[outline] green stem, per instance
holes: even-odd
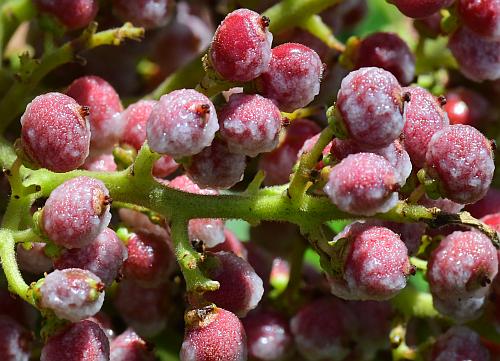
[[[172,220],[171,227],[171,234],[174,245],[175,255],[179,264],[185,280],[186,280],[187,292],[193,292],[197,294],[201,294],[207,291],[215,290],[219,288],[219,283],[211,280],[204,276],[199,266],[202,261],[202,256],[194,250],[190,243],[188,233],[188,220],[176,217]]]
[[[339,52],[344,52],[346,47],[342,42],[337,39],[333,33],[332,29],[326,24],[323,21],[319,15],[313,15],[305,19],[298,25],[302,28],[307,31],[320,40],[330,48],[338,51]]]
[[[32,228],[28,228],[30,229],[24,229],[26,230],[12,232],[12,235],[14,239],[15,243],[32,242],[45,242],[45,241],[41,239],[39,235],[34,232]]]
[[[133,39],[138,40],[144,35],[144,29],[135,27],[126,22],[122,27],[95,33],[97,23],[90,27],[78,38],[65,44],[53,52],[44,55],[38,64],[25,76],[21,80],[14,83],[0,102],[0,114],[2,114],[2,121],[0,124],[0,133],[3,133],[8,126],[24,108],[26,105],[26,97],[49,72],[61,65],[75,60],[82,51],[103,45],[118,45],[126,39]]]

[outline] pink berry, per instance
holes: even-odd
[[[459,65],[460,70],[465,76],[471,80],[479,82],[486,80],[495,80],[500,78],[500,40],[489,40],[484,38],[465,27],[461,27],[450,36],[448,46],[453,54]]]
[[[386,70],[390,72],[396,77],[400,84],[405,85],[411,83],[415,75],[415,58],[405,41],[400,38],[396,33],[376,32],[362,39],[356,54],[355,64],[355,68],[368,67],[378,67]]]
[[[385,300],[393,297],[406,286],[406,280],[412,271],[408,256],[408,251],[406,246],[397,234],[385,227],[362,223],[353,223],[335,237],[333,241],[346,242],[341,261],[342,271],[340,275],[330,277],[331,290],[333,294],[345,299],[362,300]]]
[[[115,162],[113,154],[101,154],[94,156],[88,157],[82,167],[83,169],[91,171],[114,172],[117,170],[117,166]]]
[[[61,330],[56,334],[50,337],[42,349],[40,361],[105,361],[109,360],[110,354],[110,348],[108,338],[102,329],[94,322],[87,320],[68,325]]]
[[[188,226],[189,236],[191,241],[201,241],[208,247],[213,247],[225,241],[224,230],[224,222],[220,219],[191,219]],[[200,188],[199,186],[186,176],[180,176],[173,179],[168,185],[168,186],[182,191],[196,194],[211,195],[217,195],[218,191],[206,188]]]
[[[242,180],[246,166],[246,157],[241,154],[235,154],[230,151],[224,141],[215,139],[211,145],[192,157],[190,163],[186,168],[186,174],[199,186],[204,188],[227,189],[231,187]]]
[[[126,0],[113,0],[113,9],[120,19],[132,22],[134,25],[143,27],[147,29],[151,29],[163,26],[167,23],[169,12],[169,0],[136,0],[132,1]]]
[[[318,360],[340,361],[344,359],[349,352],[349,328],[352,321],[352,316],[348,308],[339,299],[330,296],[317,299],[303,306],[293,318],[290,323],[291,332],[293,333],[296,345],[298,350],[305,360],[311,361]]]
[[[412,170],[412,166],[410,158],[404,147],[399,140],[396,140],[386,147],[372,150],[370,152],[384,157],[394,168],[399,184],[403,187]],[[343,140],[336,138],[332,142],[331,149],[330,147],[331,154],[336,161],[340,161],[351,154],[362,152],[362,146],[352,140]]]
[[[166,281],[171,269],[173,261],[173,255],[171,250],[165,239],[160,238],[155,235],[142,232],[131,234],[127,242],[128,257],[123,264],[123,274],[126,278],[134,281],[144,287],[154,287]]]
[[[273,311],[257,311],[251,313],[242,320],[247,337],[248,352],[250,359],[258,361],[279,361],[285,359],[293,353],[293,337],[290,331],[287,320],[279,314]]]
[[[260,301],[264,292],[262,280],[255,272],[249,263],[243,259],[230,252],[218,252],[209,256],[206,262],[207,266],[207,272],[213,280],[220,282],[220,288],[215,291],[209,291],[204,293],[204,297],[207,301],[215,303],[216,305],[234,313],[239,317],[244,317],[248,312],[256,307]]]
[[[224,242],[218,244],[213,247],[209,247],[208,250],[214,253],[223,251],[226,252],[231,252],[238,256],[238,257],[242,258],[246,260],[247,258],[247,251],[243,243],[237,237],[233,232],[227,229],[224,229],[224,234],[225,238]]]
[[[385,212],[395,206],[398,200],[398,178],[394,169],[390,163],[381,156],[371,153],[358,153],[349,156],[344,159],[331,170],[328,182],[324,188],[325,193],[329,196],[332,202],[343,211],[358,215],[365,215],[369,216],[378,213]]]
[[[465,125],[452,125],[441,130],[434,134],[429,143],[426,156],[426,169],[429,176],[439,181],[440,191],[443,196],[455,202],[464,204],[473,203],[484,197],[491,183],[495,166],[490,142],[475,128]]]
[[[3,361],[28,361],[30,358],[32,337],[30,333],[16,321],[10,317],[6,316],[0,316],[0,353]]]
[[[271,51],[272,35],[267,29],[270,20],[249,9],[238,9],[228,14],[219,26],[216,31],[209,50],[209,59],[216,72],[222,76],[226,80],[238,82],[245,82],[254,79],[267,70],[271,56]]]
[[[293,43],[285,43],[272,49],[272,54],[268,69],[263,73],[257,81],[257,87],[262,95],[274,101],[281,110],[291,112],[299,108],[307,106],[319,92],[323,69],[323,65],[319,56],[315,51],[301,44]]]
[[[480,361],[490,361],[489,351],[483,346],[477,333],[470,329],[464,326],[453,326],[445,333],[439,336],[432,348],[430,360],[433,361],[469,360]]]
[[[63,183],[53,190],[46,202],[42,211],[41,224],[42,231],[55,243],[66,248],[78,248],[83,247],[89,244],[107,227],[111,218],[110,209],[110,205],[111,199],[108,191],[104,184],[99,180],[83,176],[79,176]]]
[[[404,140],[404,146],[409,154],[413,164],[418,168],[423,168],[425,161],[425,155],[427,151],[428,144],[433,134],[449,125],[449,121],[445,111],[441,107],[437,99],[428,91],[420,87],[414,86],[402,89],[410,94],[410,100],[405,107],[405,116],[406,122],[403,130]]]
[[[22,129],[21,134],[22,148],[32,162],[56,172],[67,172],[77,168],[83,164],[89,153],[90,137],[90,128],[87,118],[88,110],[82,107],[73,99],[63,94],[57,93],[47,93],[37,97],[26,107],[26,111],[21,118]]]
[[[239,319],[232,313],[220,308],[210,308],[208,309],[196,310],[188,311],[185,316],[186,324],[186,330],[180,353],[180,361],[243,361],[247,360],[247,348],[245,331]]]
[[[62,270],[56,270],[47,275],[40,286],[35,289],[38,300],[38,305],[42,308],[52,310],[57,317],[68,320],[72,322],[76,322],[96,314],[100,309],[104,300],[104,285],[98,277],[92,273],[88,271],[76,268],[70,268]]]
[[[421,244],[421,239],[424,235],[427,229],[427,224],[419,222],[415,223],[401,223],[386,221],[380,221],[369,221],[370,224],[376,225],[388,228],[399,236],[404,243],[408,250],[408,255],[415,255],[418,251]]]
[[[161,97],[159,101],[154,107],[147,123],[147,137],[148,143],[152,150],[161,154],[167,154],[175,158],[180,158],[196,154],[212,143],[215,133],[219,128],[215,109],[211,101],[205,96],[192,89],[184,89],[174,91]]]
[[[444,238],[430,256],[428,263],[427,277],[434,300],[434,306],[442,313],[460,321],[469,320],[477,317],[489,288],[489,284],[498,272],[498,260],[496,251],[488,237],[479,232],[471,231],[462,232],[456,231]]]
[[[119,285],[114,302],[117,310],[126,323],[142,336],[153,336],[159,333],[166,325],[170,303],[169,294],[170,290],[169,286],[165,283],[153,288],[145,288],[130,280],[123,280]]]
[[[396,78],[389,72],[379,68],[369,67],[351,72],[343,79],[337,97],[337,110],[348,136],[363,145],[365,149],[385,147],[398,138],[403,130],[404,120],[402,113],[403,107],[403,92]]]
[[[16,252],[17,259],[20,269],[27,272],[35,274],[42,274],[51,271],[53,267],[52,261],[45,253],[45,243],[35,242],[30,244],[28,249],[22,244],[17,244],[17,254]]]
[[[400,12],[409,17],[414,18],[424,18],[429,16],[437,12],[441,9],[450,6],[453,2],[453,0],[391,0],[390,2],[396,6]]]
[[[71,83],[66,91],[66,95],[73,97],[79,104],[90,107],[90,124],[92,136],[91,139],[91,150],[96,153],[109,152],[118,141],[123,126],[119,114],[123,109],[119,96],[113,87],[102,78],[95,76],[85,76],[75,80]]]
[[[496,188],[490,187],[487,192],[485,196],[480,200],[472,204],[466,205],[465,210],[469,212],[476,218],[481,218],[487,215],[500,212],[500,190]]]
[[[304,154],[305,153],[310,152],[314,146],[317,142],[320,136],[320,134],[316,134],[316,135],[310,138],[305,141],[302,147],[297,154],[297,158],[300,159]],[[331,142],[327,144],[327,145],[322,151],[322,157],[324,157],[328,156],[331,150],[332,144],[332,142]],[[321,159],[317,164],[315,168],[320,169],[324,167],[324,163]]]
[[[448,199],[444,198],[431,199],[425,194],[419,201],[418,203],[425,206],[429,208],[435,207],[440,209],[441,211],[449,213],[457,213],[461,211],[464,207],[464,205],[459,203],[454,202]]]
[[[483,37],[493,39],[500,40],[500,0],[457,0],[458,7],[458,11],[461,21],[471,30]]]
[[[70,30],[82,28],[90,24],[90,23],[95,17],[99,8],[99,1],[95,0],[60,0],[56,1],[52,0],[35,0],[38,7],[42,12],[48,13],[54,16],[66,27]]]
[[[149,344],[133,331],[133,329],[129,328],[112,341],[110,345],[111,351],[111,361],[155,361],[156,359]]]
[[[116,279],[124,261],[127,257],[127,250],[113,230],[109,228],[105,228],[90,244],[82,248],[78,248],[66,250],[54,261],[54,265],[57,269],[78,268],[87,270],[99,277],[106,286],[110,286],[112,282]]]
[[[268,152],[274,149],[278,143],[278,137],[281,126],[281,113],[271,100],[262,97],[258,95],[234,94],[229,99],[228,103],[219,111],[218,115],[221,135],[227,143],[229,150],[233,153],[246,155],[254,157],[260,153]]]

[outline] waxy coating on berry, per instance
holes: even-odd
[[[0,355],[2,356],[2,360],[9,361],[27,361],[30,359],[32,336],[29,331],[25,329],[22,325],[12,318],[8,316],[0,315]]]
[[[36,292],[38,300],[38,305],[42,308],[48,309],[54,312],[57,317],[68,320],[72,322],[76,322],[96,314],[100,309],[104,301],[104,285],[98,277],[89,271],[76,268],[71,268],[62,270],[55,270],[46,276],[41,286],[37,286]]]
[[[113,0],[113,10],[122,20],[130,22],[137,26],[143,27],[147,29],[152,29],[163,26],[167,23],[172,1],[170,0],[136,0],[132,1],[128,0]]]
[[[323,71],[323,65],[321,59],[315,51],[301,44],[293,43],[285,43],[272,49],[272,55],[269,67],[257,80],[257,88],[262,95],[274,101],[279,108],[283,111],[291,112],[299,108],[307,106],[319,93],[321,80]]]
[[[46,202],[42,211],[41,222],[41,228],[44,234],[47,236],[55,243],[66,248],[78,248],[83,247],[89,244],[108,226],[111,218],[110,207],[111,199],[108,191],[104,184],[99,180],[83,176],[79,176],[63,183],[53,190]]]
[[[88,109],[81,106],[73,99],[61,93],[48,93],[36,97],[26,108],[25,112],[21,118],[21,142],[23,150],[31,161],[54,172],[64,172],[74,170],[83,164],[89,153],[90,140],[91,136],[88,118]]]
[[[111,351],[111,360],[116,361],[155,361],[156,359],[149,344],[144,340],[132,329],[130,327],[121,334],[113,340],[112,340],[110,345]]]
[[[349,137],[361,144],[367,149],[379,148],[387,146],[399,137],[404,128],[403,107],[403,92],[396,78],[389,72],[380,68],[368,67],[351,72],[343,79],[337,97],[336,112]]]
[[[500,0],[459,0],[457,3],[458,14],[463,23],[471,30],[482,36],[491,40],[500,40]]]
[[[216,132],[219,128],[215,109],[211,101],[204,95],[192,89],[183,89],[174,91],[161,97],[159,101],[154,107],[147,123],[147,137],[148,143],[152,150],[161,154],[166,154],[176,158],[191,156],[198,153],[211,144]]]
[[[453,326],[445,333],[439,336],[432,348],[430,360],[435,361],[463,360],[486,361],[490,360],[489,352],[481,342],[479,334],[467,327],[463,326]]]
[[[247,346],[245,330],[239,319],[232,313],[221,308],[208,306],[206,309],[197,309],[189,311],[185,314],[186,326],[185,334],[180,353],[180,361],[243,361],[247,360]]]
[[[246,9],[238,9],[228,14],[217,29],[209,49],[209,59],[210,63],[218,74],[223,78],[230,81],[241,82],[245,82],[254,79],[267,70],[271,56],[271,51],[272,35],[267,29],[270,20],[253,11]]]
[[[25,245],[21,244],[17,244],[17,249],[16,256],[20,269],[35,274],[43,274],[44,272],[48,272],[53,269],[52,260],[45,253],[45,243],[38,242],[34,242],[29,245],[29,248],[25,248]]]
[[[96,16],[99,9],[99,0],[60,0],[56,1],[52,0],[34,0],[40,10],[54,16],[58,21],[71,30],[82,28],[90,24]]]

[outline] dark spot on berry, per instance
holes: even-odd
[[[270,23],[270,19],[266,16],[262,16],[261,19],[261,24],[264,29],[268,27],[269,27]]]
[[[441,106],[443,106],[447,104],[447,100],[445,96],[444,95],[440,95],[438,98],[438,100]]]

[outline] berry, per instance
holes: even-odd
[[[490,142],[475,128],[465,125],[452,125],[437,132],[433,135],[428,145],[426,156],[426,169],[429,176],[439,181],[440,191],[443,196],[455,202],[464,204],[473,203],[484,197],[491,183],[495,166]]]
[[[179,158],[193,155],[199,153],[204,148],[212,143],[215,133],[219,128],[215,109],[212,103],[206,96],[191,89],[184,89],[174,91],[161,97],[159,101],[154,107],[147,123],[147,137],[148,143],[152,150],[161,154],[167,154],[175,158]]]
[[[70,30],[86,27],[95,17],[99,8],[99,1],[95,0],[60,0],[56,1],[50,0],[34,0],[40,10],[56,17],[59,21],[61,23]]]
[[[463,24],[482,37],[493,39],[500,40],[500,0],[460,0],[457,1],[458,7],[458,13]]]
[[[85,320],[69,325],[48,339],[42,350],[40,361],[79,361],[83,360],[90,361],[104,361],[109,360],[110,354],[110,348],[108,338],[102,329],[94,322],[88,320]]]
[[[113,0],[113,9],[120,19],[131,22],[137,26],[143,27],[147,29],[151,29],[163,26],[167,23],[169,12],[169,0],[136,0],[132,1],[126,0]]]
[[[368,11],[368,5],[366,0],[346,0],[330,7],[321,13],[321,16],[325,22],[338,32],[348,29],[350,29],[362,21]]]
[[[120,114],[124,125],[124,129],[122,134],[120,143],[131,146],[138,152],[146,139],[146,129],[148,120],[154,107],[157,103],[156,101],[148,100],[142,100],[130,105]],[[171,174],[178,168],[178,164],[169,155],[163,155],[160,159],[155,162],[153,168],[153,175],[157,177],[163,178]]]
[[[272,49],[272,54],[268,69],[263,73],[257,81],[257,88],[262,95],[272,100],[276,103],[280,110],[291,112],[299,108],[307,106],[319,93],[321,80],[323,71],[323,66],[320,58],[315,51],[301,44],[293,43],[285,43]]]
[[[293,338],[288,325],[288,321],[279,314],[272,311],[257,311],[251,313],[242,320],[247,337],[248,352],[250,359],[258,361],[277,361],[285,359],[293,352]]]
[[[104,184],[99,180],[83,176],[79,176],[63,183],[53,190],[46,202],[42,211],[41,222],[41,230],[55,243],[66,248],[78,248],[83,247],[91,243],[108,225],[111,217],[110,210],[110,205],[111,199],[108,191]]]
[[[220,219],[190,219],[188,226],[189,236],[191,241],[201,241],[208,247],[213,247],[224,242],[225,238],[224,233],[224,222]],[[202,189],[195,183],[186,176],[180,176],[173,179],[167,186],[186,192],[205,195],[217,195],[218,191],[211,189]]]
[[[402,187],[404,185],[412,170],[412,165],[408,154],[399,140],[396,140],[386,147],[372,150],[369,152],[371,153],[379,155],[385,158],[394,168],[399,183]],[[352,140],[343,140],[336,138],[332,140],[332,144],[330,150],[331,154],[336,161],[340,161],[351,154],[362,152],[362,148],[359,144]]]
[[[28,361],[30,358],[30,352],[32,337],[30,333],[15,320],[7,316],[0,316],[0,353],[3,361]]]
[[[317,299],[303,306],[293,318],[290,323],[290,327],[298,350],[305,360],[311,361],[320,360],[339,361],[344,359],[349,352],[349,328],[352,321],[352,316],[348,308],[338,299],[330,296]]]
[[[466,205],[465,210],[469,212],[476,218],[481,218],[487,215],[500,212],[500,190],[492,187],[490,187],[487,192],[485,196],[480,200],[470,205]]]
[[[267,70],[271,56],[271,51],[272,35],[267,29],[270,20],[249,9],[238,9],[228,14],[218,27],[213,38],[209,51],[209,61],[217,73],[223,78],[230,81],[241,82],[245,82],[254,79]]]
[[[92,156],[86,159],[85,163],[83,164],[82,168],[86,170],[93,171],[113,172],[117,170],[117,166],[115,162],[113,154],[99,154],[101,155]]]
[[[426,17],[414,20],[413,25],[420,35],[426,37],[434,39],[440,35],[444,35],[444,34],[441,28],[441,22],[442,18],[440,12],[436,12],[431,15]]]
[[[88,271],[76,268],[69,268],[71,269],[55,270],[46,276],[41,286],[37,285],[36,291],[39,307],[52,310],[57,317],[68,320],[72,322],[76,322],[96,314],[100,309],[104,300],[104,285],[99,278],[92,273]]]
[[[405,125],[403,130],[404,142],[404,146],[410,156],[412,163],[418,168],[423,168],[425,161],[425,156],[429,142],[433,134],[449,125],[448,117],[434,96],[426,90],[420,87],[414,86],[402,89],[410,94],[410,100],[405,107]]]
[[[21,143],[24,151],[31,161],[52,171],[63,172],[74,170],[83,164],[88,155],[91,135],[87,118],[88,110],[82,107],[73,99],[63,94],[57,93],[48,93],[36,97],[26,108],[25,112],[21,118]]]
[[[17,244],[17,251],[16,253],[17,259],[20,269],[29,272],[33,274],[42,274],[45,272],[49,272],[53,268],[52,264],[52,260],[45,254],[45,243],[34,242],[29,245],[29,248],[25,248],[25,245],[21,244]]]
[[[84,76],[73,81],[66,90],[66,95],[72,97],[80,104],[90,108],[91,144],[91,151],[96,153],[109,152],[118,141],[123,126],[119,114],[123,109],[119,96],[111,85],[102,78],[95,76]]]
[[[166,240],[155,235],[142,232],[134,233],[128,238],[127,245],[128,257],[123,264],[123,275],[128,279],[134,280],[138,284],[145,287],[154,287],[166,281],[171,269],[173,261],[173,256],[172,251],[166,241]]]
[[[472,90],[464,88],[458,88],[451,91],[446,94],[446,104],[442,107],[447,113],[451,124],[465,124],[477,127],[487,117],[490,110],[488,101],[480,94]]]
[[[461,27],[450,36],[448,46],[459,64],[460,70],[465,76],[471,80],[479,82],[486,80],[495,80],[500,78],[500,40],[491,40],[485,39],[465,27]]]
[[[140,336],[153,336],[159,333],[166,325],[170,302],[169,295],[170,287],[165,283],[153,288],[145,288],[130,280],[125,280],[120,283],[114,300],[116,309],[127,324],[135,330]]]
[[[203,150],[198,154],[193,156],[190,163],[186,168],[186,174],[199,186],[204,188],[227,189],[231,187],[242,180],[246,166],[246,156],[239,154],[235,154],[230,151],[224,141],[215,139],[211,145]]]
[[[405,41],[400,38],[396,33],[377,32],[361,40],[359,47],[356,52],[355,67],[357,69],[364,67],[378,67],[386,70],[390,72],[396,77],[400,84],[405,85],[411,83],[415,75],[415,58]]]
[[[402,114],[403,106],[403,92],[396,78],[389,72],[379,68],[369,67],[351,72],[343,79],[337,97],[337,113],[349,137],[362,144],[365,149],[386,147],[399,137],[404,127],[404,119]]]
[[[427,225],[424,223],[401,223],[386,221],[380,221],[370,221],[370,224],[381,226],[389,229],[398,235],[404,243],[408,250],[408,255],[415,255],[418,251],[421,244],[421,239],[427,229]]]
[[[185,316],[186,326],[185,334],[180,353],[180,361],[243,361],[247,360],[247,348],[245,331],[239,319],[232,313],[223,309],[210,307],[206,309],[188,311]]]
[[[217,306],[222,307],[235,314],[239,317],[244,317],[248,312],[256,307],[260,301],[264,292],[262,280],[255,272],[251,265],[243,259],[230,252],[218,252],[208,256],[206,263],[206,271],[210,278],[220,283],[220,288],[215,291],[209,291],[204,293],[204,297],[207,301],[215,303]]]
[[[400,12],[409,17],[414,18],[424,18],[432,15],[437,12],[441,9],[449,6],[455,1],[451,0],[391,0],[390,2],[396,6]]]
[[[218,244],[213,247],[210,246],[208,250],[214,253],[223,251],[226,252],[231,252],[238,256],[238,257],[242,258],[246,260],[247,258],[247,251],[243,243],[237,237],[233,232],[227,229],[224,229],[224,233],[225,239],[223,243]]]
[[[393,297],[406,286],[406,278],[412,271],[406,246],[397,234],[385,227],[362,223],[353,223],[335,237],[333,242],[340,242],[342,249],[341,260],[342,274],[330,277],[331,290],[333,294],[345,299],[362,300],[385,300]]]
[[[268,152],[274,149],[278,143],[278,137],[281,126],[281,113],[271,100],[262,97],[258,95],[234,94],[229,99],[228,103],[219,111],[218,115],[221,135],[227,143],[229,150],[233,153],[246,155],[254,157],[260,153]]]
[[[444,238],[430,255],[428,263],[427,277],[434,300],[434,305],[438,311],[448,316],[461,321],[472,319],[478,317],[478,312],[489,289],[489,284],[497,274],[498,268],[497,252],[488,237],[479,232],[471,231],[462,232],[456,231]]]
[[[66,250],[53,262],[56,269],[78,268],[90,271],[101,279],[106,286],[110,286],[112,282],[116,279],[124,261],[127,257],[127,250],[113,230],[109,228],[105,228],[90,244],[82,248],[78,248]]]
[[[489,352],[481,343],[479,335],[469,328],[462,326],[453,326],[445,333],[439,336],[432,348],[430,360],[435,361],[463,360],[486,361],[490,360]]]
[[[110,359],[113,361],[152,361],[156,360],[148,343],[141,338],[133,330],[129,328],[112,341],[110,346],[111,352]]]
[[[435,207],[440,209],[441,211],[449,213],[457,213],[461,211],[464,207],[464,205],[452,201],[448,199],[444,198],[431,199],[425,194],[419,201],[418,203],[425,206],[429,208]]]
[[[398,178],[394,169],[390,163],[381,156],[371,153],[359,153],[348,156],[331,170],[328,181],[324,188],[325,193],[329,196],[331,200],[340,210],[358,215],[364,215],[368,216],[387,211],[396,205],[398,199],[398,195],[396,191],[399,187],[398,182]]]

